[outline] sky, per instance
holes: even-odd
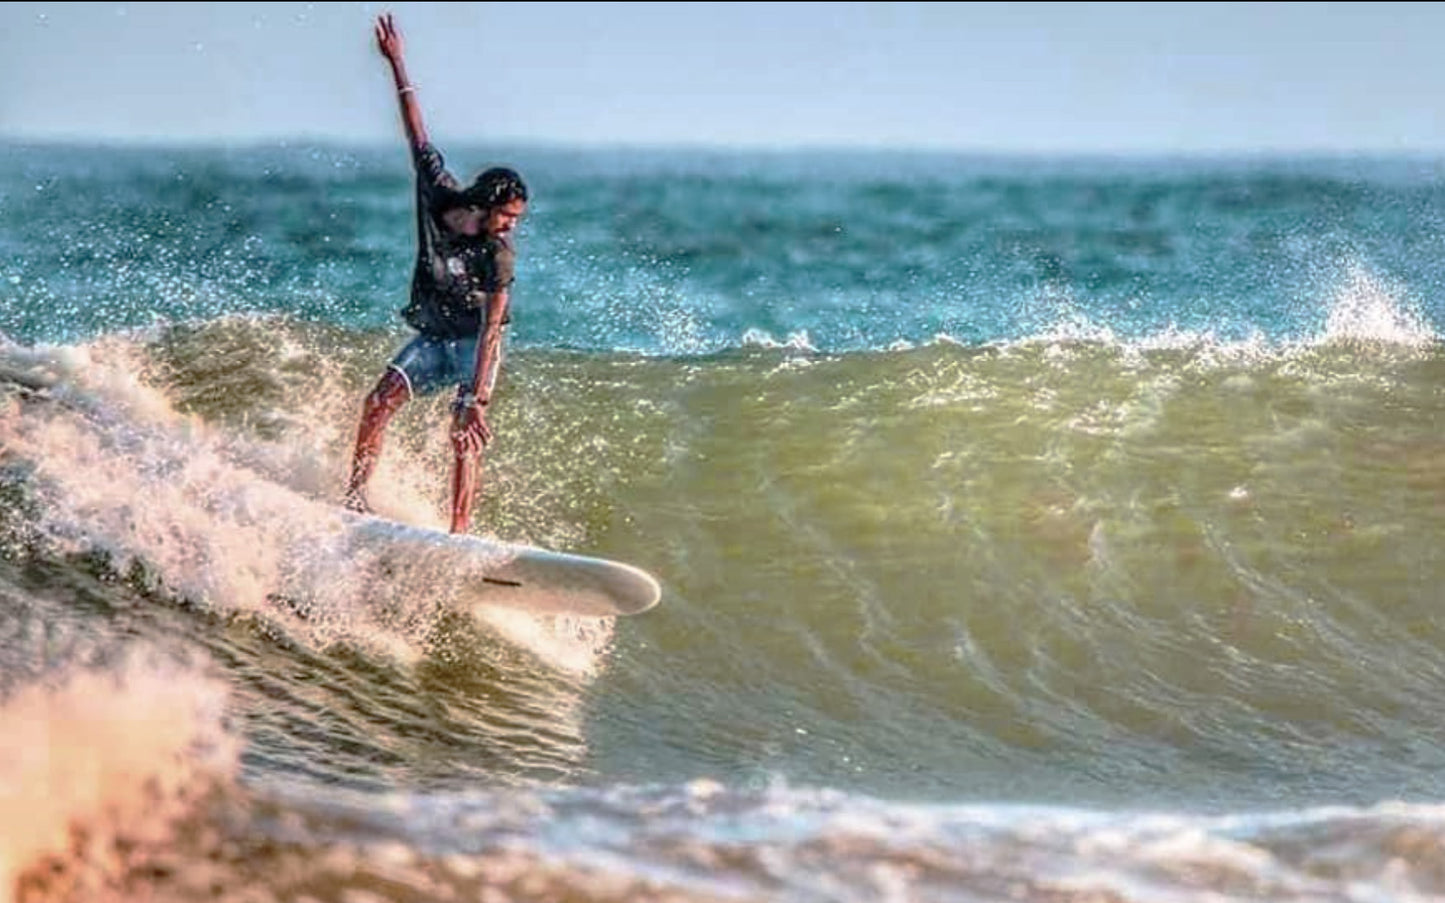
[[[1445,3],[525,3],[9,3],[0,6],[0,140],[238,144],[301,139],[367,144],[398,140],[401,132],[390,76],[371,35],[375,15],[390,10],[399,23],[429,133],[438,141],[596,146],[829,147],[940,149],[1008,153],[1445,152]]]

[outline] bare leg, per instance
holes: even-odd
[[[348,509],[364,513],[371,513],[365,494],[365,488],[375,469],[381,450],[385,429],[394,414],[408,399],[410,391],[405,378],[394,369],[388,369],[365,399],[357,436],[351,471],[343,504]]]
[[[452,512],[450,533],[464,533],[469,531],[473,504],[481,481],[481,453],[467,453],[458,449],[455,453],[452,487]]]

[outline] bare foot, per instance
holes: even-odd
[[[342,504],[345,509],[361,514],[369,515],[373,512],[362,490],[358,488],[347,491],[343,499]]]

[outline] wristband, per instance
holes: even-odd
[[[474,407],[483,408],[489,403],[470,392],[460,392],[452,404],[453,412],[459,413],[469,407]]]

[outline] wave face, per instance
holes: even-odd
[[[657,610],[616,621],[452,613],[441,585],[359,583],[326,544],[362,396],[404,334],[394,319],[410,254],[407,176],[393,153],[296,148],[202,151],[13,148],[0,213],[0,619],[0,886],[15,899],[350,899],[821,900],[1426,900],[1445,895],[1442,580],[1442,356],[1435,272],[1441,209],[1432,163],[1416,161],[1000,161],[870,155],[743,157],[536,152],[511,353],[496,404],[477,532],[630,561],[658,575],[665,594]],[[408,405],[391,431],[372,497],[384,515],[443,526],[449,461],[443,398]],[[314,603],[300,610],[277,589],[301,579]]]

